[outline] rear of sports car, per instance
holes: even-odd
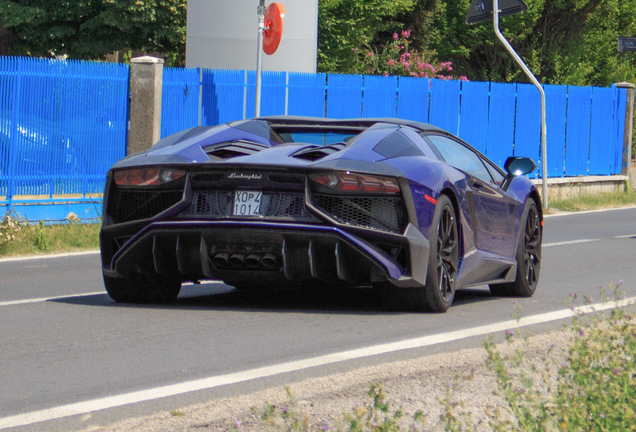
[[[102,262],[106,288],[114,300],[131,302],[170,301],[177,297],[182,282],[214,279],[241,288],[322,285],[370,285],[388,282],[396,286],[418,286],[425,283],[427,268],[415,264],[428,262],[428,241],[414,225],[415,216],[408,182],[398,176],[382,175],[370,172],[303,166],[208,164],[184,164],[116,166],[108,173],[101,238]]]

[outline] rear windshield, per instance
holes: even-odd
[[[279,132],[280,137],[282,138],[284,142],[291,142],[306,143],[325,146],[328,145],[341,142],[347,142],[351,139],[356,136],[358,132],[330,132],[310,131],[288,132]]]

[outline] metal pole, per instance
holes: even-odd
[[[542,168],[542,187],[543,209],[549,209],[547,178],[547,150],[546,137],[547,133],[546,120],[546,110],[545,93],[540,83],[499,30],[499,9],[498,0],[493,0],[493,22],[495,34],[527,76],[539,91],[541,98],[541,138]]]
[[[259,5],[257,10],[258,18],[258,26],[257,49],[256,83],[255,115],[255,117],[260,117],[261,90],[261,83],[262,61],[262,43],[264,28],[265,26],[264,21],[265,9],[264,0],[259,0]]]

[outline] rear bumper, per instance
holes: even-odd
[[[307,224],[253,221],[160,221],[149,224],[122,243],[110,256],[103,243],[113,244],[119,230],[114,226],[105,227],[101,233],[103,273],[111,277],[124,277],[136,273],[156,274],[170,276],[180,275],[181,280],[217,279],[233,285],[303,285],[307,283],[327,283],[337,285],[363,285],[386,281],[401,287],[425,285],[429,250],[429,242],[416,227],[409,225],[400,240],[408,251],[406,261],[402,262],[370,242],[339,227]]]

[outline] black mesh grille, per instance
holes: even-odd
[[[184,193],[180,190],[154,191],[140,190],[115,190],[114,195],[109,204],[110,208],[109,213],[116,223],[121,223],[136,220],[150,218],[166,210],[181,200]]]
[[[272,193],[266,194],[270,197],[270,201],[267,207],[265,216],[280,217],[289,217],[307,219],[312,218],[305,212],[304,197],[304,193],[282,193],[278,192],[276,193]]]
[[[307,213],[304,203],[304,193],[300,192],[290,192],[264,191],[261,200],[261,213],[264,217],[279,218],[291,218],[299,220],[310,220],[315,219]],[[207,217],[211,218],[226,217],[232,216],[232,211],[234,191],[194,191],[192,203],[181,215],[187,217]]]
[[[230,215],[232,210],[232,192],[228,191],[197,191],[193,193],[193,197],[191,205],[181,214],[185,216],[201,216],[218,217]]]
[[[407,213],[403,201],[401,197],[379,197],[375,196],[363,197],[349,197],[320,194],[314,194],[314,204],[320,209],[341,223],[360,227],[401,234],[406,226],[407,220]]]

